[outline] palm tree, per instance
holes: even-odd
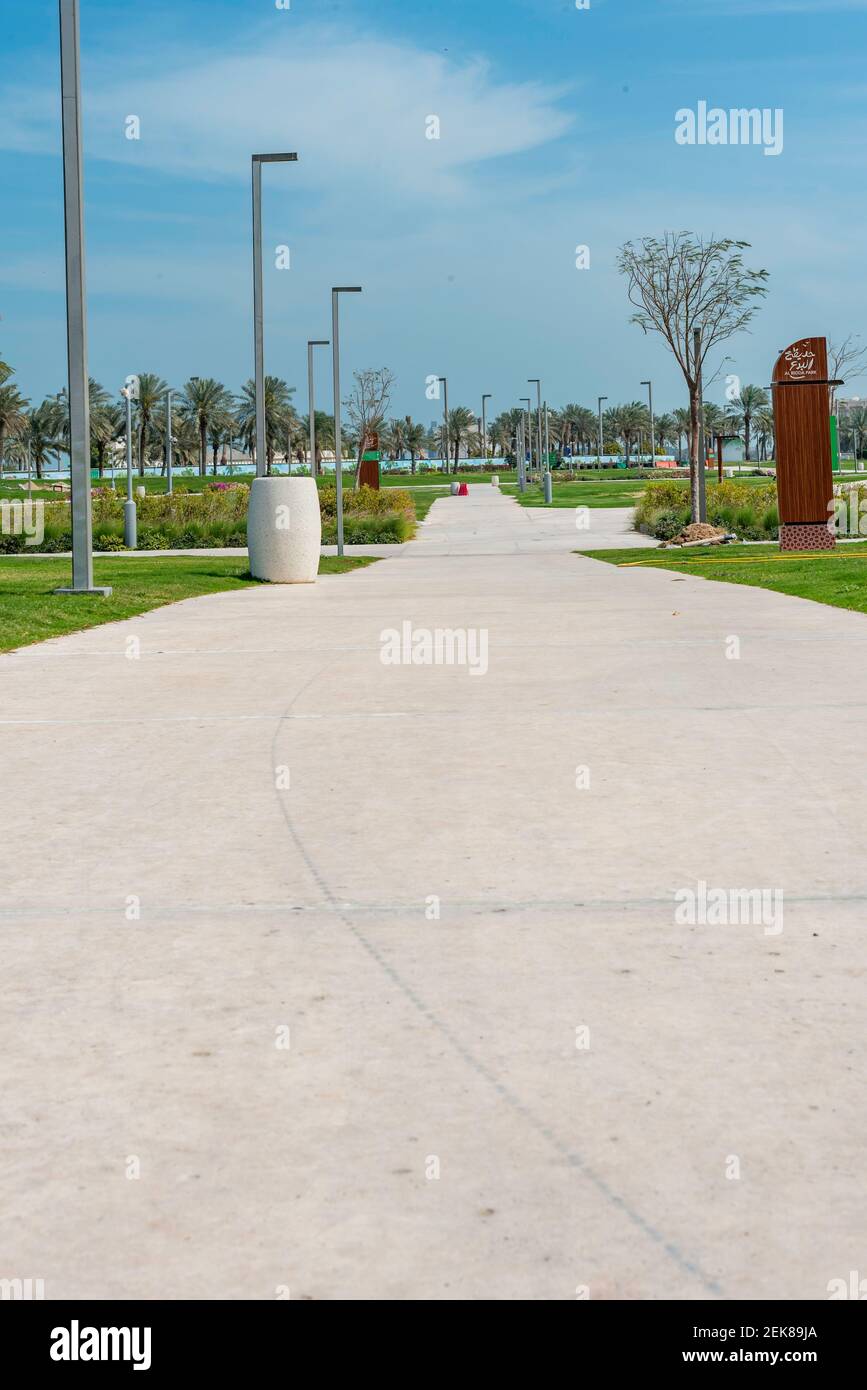
[[[448,428],[449,444],[454,446],[454,472],[458,472],[458,464],[461,445],[469,436],[471,428],[477,423],[474,414],[467,407],[456,407],[448,413]]]
[[[426,429],[423,424],[412,421],[411,417],[407,416],[404,425],[404,446],[410,457],[412,475],[416,472],[416,458],[426,447],[428,435]]]
[[[676,424],[673,416],[668,413],[663,413],[655,418],[655,435],[657,447],[661,445],[664,451],[666,443],[670,443],[675,436]]]
[[[68,393],[66,388],[62,388],[55,396],[48,399],[53,403],[56,410],[64,446],[68,451],[70,444],[70,425],[68,399]],[[111,398],[106,390],[94,378],[90,377],[88,385],[89,411],[91,418],[102,408],[108,404]],[[91,426],[91,448],[94,444],[93,431]]]
[[[157,409],[162,403],[169,388],[166,382],[156,374],[150,373],[138,374],[139,394],[135,405],[136,427],[138,439],[137,447],[138,469],[139,475],[143,477],[145,473],[145,447],[151,433],[152,422]]]
[[[124,437],[126,426],[125,410],[117,403],[107,401],[93,408],[90,415],[91,448],[96,457],[98,473],[101,480],[104,476],[105,465],[109,447]]]
[[[750,434],[752,418],[757,411],[769,404],[767,393],[763,388],[753,385],[742,385],[739,396],[732,402],[740,412],[743,419],[744,427],[745,461],[750,462]]]
[[[647,407],[640,402],[633,402],[611,408],[604,413],[603,423],[615,438],[622,438],[624,443],[625,461],[628,467],[630,458],[630,446],[633,440],[637,440],[643,430],[649,429],[649,413]]]
[[[686,439],[689,453],[689,444],[691,429],[691,416],[689,407],[675,409],[672,413],[673,427],[676,432],[677,451],[678,463],[682,463],[682,441]]]
[[[399,418],[393,418],[387,425],[383,433],[383,446],[395,463],[401,460],[406,450],[405,434],[406,430],[406,420]]]
[[[216,478],[218,471],[218,455],[221,448],[225,459],[225,451],[230,441],[234,440],[238,432],[238,422],[228,405],[230,398],[227,392],[225,404],[215,412],[209,426],[209,438],[212,451],[212,474]]]
[[[46,465],[52,456],[57,456],[66,449],[62,427],[62,413],[55,398],[48,398],[40,405],[24,415],[24,424],[20,427],[19,436],[23,445],[29,445],[31,463],[35,469],[37,479],[42,479]]]
[[[321,472],[322,449],[334,449],[334,425],[333,416],[315,409],[314,413],[315,429],[315,459],[311,464],[313,476],[319,476]],[[309,414],[302,417],[300,423],[304,439],[309,441],[310,423]]]
[[[172,439],[174,456],[183,468],[198,466],[201,458],[201,442],[198,424],[193,416],[175,412],[173,416]]]
[[[775,429],[773,410],[768,406],[759,409],[753,418],[759,446],[759,457],[762,461],[766,461],[768,457],[768,442],[773,441]]]
[[[294,410],[290,398],[296,390],[281,379],[274,376],[265,376],[264,383],[266,439],[266,470],[271,474],[275,452],[275,441],[285,436],[289,412],[294,417]],[[256,435],[256,411],[255,382],[251,379],[244,385],[235,413],[239,428],[246,445],[252,452]]]
[[[6,442],[7,436],[16,434],[22,428],[24,421],[24,413],[29,402],[19,394],[18,388],[9,383],[7,376],[3,384],[0,384],[0,479],[2,479]]]
[[[189,379],[183,389],[181,404],[181,412],[194,420],[199,433],[199,475],[205,477],[207,462],[207,450],[208,438],[214,421],[232,407],[230,394],[224,386],[213,378],[196,378]],[[253,419],[255,425],[255,402],[254,400]]]

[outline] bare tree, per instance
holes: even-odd
[[[382,429],[387,412],[395,376],[388,368],[356,370],[353,374],[355,384],[349,396],[343,403],[347,410],[352,429],[357,439],[357,452],[355,482],[356,490],[359,485],[361,461],[369,440]]]
[[[850,334],[838,345],[828,344],[829,374],[832,379],[858,379],[867,372],[867,346],[859,346],[859,335]],[[833,414],[836,408],[836,387],[831,387],[831,409]]]
[[[621,248],[617,266],[627,279],[629,300],[637,309],[631,320],[645,331],[659,331],[677,360],[688,388],[690,415],[690,464],[693,519],[698,519],[699,439],[700,408],[699,389],[705,359],[713,347],[747,328],[758,306],[757,299],[767,293],[768,271],[745,268],[742,253],[750,243],[728,239],[705,239],[686,232],[665,233],[662,238],[646,237],[638,243],[628,242]],[[697,328],[700,334],[698,355],[694,347],[694,332]]]

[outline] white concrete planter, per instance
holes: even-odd
[[[321,540],[321,517],[316,482],[312,477],[258,477],[251,483],[247,522],[247,532],[250,567],[253,576],[273,583],[314,583],[318,574]]]
[[[499,476],[495,474],[491,478],[491,485],[494,487],[499,487],[500,481]]]

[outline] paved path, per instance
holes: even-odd
[[[867,712],[867,627],[864,617],[761,591],[648,570],[620,570],[569,554],[575,543],[630,543],[622,513],[594,511],[592,532],[576,536],[569,514],[528,511],[483,486],[436,503],[420,540],[378,565],[307,588],[260,588],[206,597],[0,658],[4,834],[0,1277],[44,1277],[47,1296],[233,1298],[380,1299],[572,1299],[586,1285],[592,1298],[825,1297],[828,1280],[863,1269],[865,789],[857,732]],[[678,924],[672,895],[702,880],[714,887],[784,889],[784,927]],[[380,633],[402,626],[487,630],[488,674],[457,667],[382,665]]]

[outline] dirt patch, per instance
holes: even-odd
[[[670,546],[679,546],[699,544],[721,544],[728,538],[728,533],[724,528],[715,526],[708,523],[690,523],[676,536],[670,540],[662,542],[660,548],[666,548]]]

